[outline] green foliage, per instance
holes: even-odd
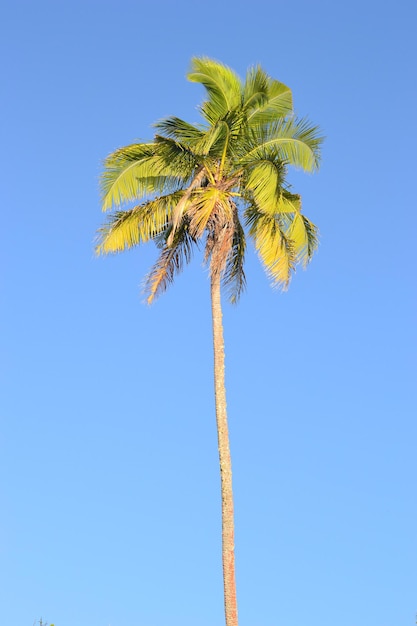
[[[287,287],[297,264],[306,267],[318,245],[317,227],[303,215],[300,196],[290,191],[286,176],[288,165],[310,172],[319,169],[321,138],[318,128],[305,119],[299,119],[294,115],[291,89],[269,76],[258,66],[249,69],[244,82],[227,66],[209,58],[193,58],[188,80],[204,85],[206,97],[200,108],[204,123],[195,126],[174,116],[155,123],[156,134],[153,141],[129,145],[110,154],[105,161],[101,184],[104,211],[111,211],[109,219],[99,231],[96,252],[100,254],[116,253],[154,239],[160,249],[159,258],[147,277],[146,286],[149,302],[162,293],[191,258],[193,248],[201,242],[211,274],[219,273],[232,301],[237,301],[245,286],[244,261],[247,235],[251,237],[261,260],[274,285]]]

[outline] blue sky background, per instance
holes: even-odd
[[[219,485],[212,385],[212,356],[208,279],[199,257],[153,307],[144,306],[139,284],[156,255],[152,245],[115,258],[94,258],[93,236],[102,221],[97,184],[103,158],[116,147],[152,136],[151,123],[172,113],[196,123],[203,90],[185,79],[191,56],[204,54],[221,60],[242,74],[256,62],[293,89],[296,110],[320,125],[327,136],[319,175],[290,174],[295,189],[302,194],[305,213],[321,227],[321,248],[306,272],[298,272],[287,294],[272,291],[252,250],[247,261],[248,290],[237,308],[225,304],[226,365],[235,490],[237,574],[241,626],[412,626],[417,611],[416,394],[415,188],[416,174],[416,5],[412,0],[387,3],[354,0],[348,3],[268,0],[258,3],[213,0],[209,3],[155,1],[150,3],[126,1],[21,2],[5,2],[1,11],[2,111],[1,347],[2,351],[0,571],[1,622],[8,626],[30,626],[41,617],[58,626],[210,626],[223,623]]]

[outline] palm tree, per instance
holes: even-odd
[[[106,158],[101,182],[104,211],[111,210],[110,218],[98,233],[97,254],[117,253],[153,239],[159,249],[159,257],[146,279],[147,302],[152,303],[168,286],[191,258],[194,248],[202,246],[210,274],[214,354],[215,401],[221,481],[222,517],[222,551],[226,626],[234,626],[238,624],[235,578],[232,476],[227,419],[224,368],[224,347],[221,302],[221,286],[227,288],[230,300],[236,303],[245,286],[244,260],[247,234],[251,237],[260,258],[273,284],[286,288],[297,263],[306,266],[317,246],[317,228],[302,213],[300,196],[292,192],[285,179],[288,164],[310,172],[318,168],[321,139],[316,128],[305,119],[298,119],[294,116],[291,89],[271,78],[258,66],[249,69],[244,83],[228,66],[207,58],[194,58],[188,79],[205,86],[206,98],[200,108],[204,123],[195,126],[174,116],[155,123],[156,133],[152,141],[132,144],[115,151]]]

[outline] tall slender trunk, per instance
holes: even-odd
[[[222,558],[223,564],[224,598],[226,626],[238,626],[238,620],[235,575],[234,539],[234,515],[232,485],[232,472],[228,430],[226,402],[225,379],[225,359],[222,317],[220,275],[211,277],[211,298],[213,331],[215,402],[221,482],[222,518]]]

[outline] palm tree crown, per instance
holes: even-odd
[[[146,287],[149,303],[165,289],[191,257],[194,244],[203,243],[205,260],[209,265],[211,277],[220,276],[233,302],[238,299],[245,285],[244,262],[247,235],[251,237],[261,260],[273,283],[287,288],[296,263],[307,264],[317,246],[317,228],[302,213],[300,195],[291,192],[285,178],[289,164],[307,171],[318,169],[321,139],[317,126],[294,116],[291,89],[271,78],[258,66],[249,69],[244,83],[228,66],[207,58],[194,58],[188,80],[203,84],[207,96],[200,109],[204,122],[195,126],[174,116],[155,123],[156,133],[152,141],[132,144],[115,151],[107,157],[101,182],[104,211],[112,210],[109,220],[98,232],[97,254],[116,253],[153,239],[161,252],[147,278]]]

